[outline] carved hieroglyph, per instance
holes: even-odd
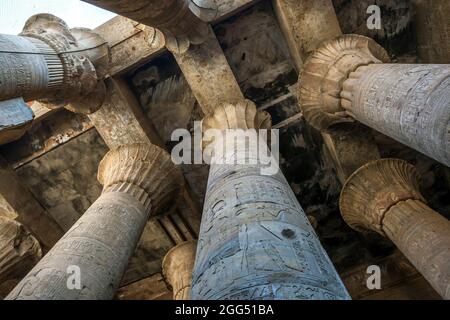
[[[384,159],[369,163],[358,170],[349,178],[342,191],[340,201],[340,207],[343,218],[350,226],[359,231],[370,230],[377,232],[391,239],[401,251],[422,274],[443,298],[450,299],[450,221],[427,206],[419,190],[419,175],[413,166],[402,160],[394,159]]]
[[[450,65],[417,65],[395,64],[375,64],[361,67],[349,75],[349,79],[344,82],[341,94],[341,105],[353,117],[364,124],[400,142],[425,154],[450,167]]]
[[[28,101],[41,99],[50,108],[65,106],[72,111],[87,113],[93,112],[99,108],[104,100],[105,92],[104,85],[102,81],[108,70],[109,60],[109,50],[108,45],[100,36],[89,30],[80,28],[69,30],[64,21],[50,14],[38,14],[28,19],[20,36],[0,35],[0,81],[2,85],[0,89],[0,100],[6,100],[21,97]]]
[[[42,255],[42,251],[39,242],[19,223],[14,220],[0,216],[0,285],[9,280],[14,279],[19,279],[22,277],[38,262]]]
[[[160,29],[164,33],[166,40],[166,45],[169,50],[179,53],[185,52],[189,48],[190,44],[200,44],[204,42],[208,34],[208,25],[203,21],[209,21],[216,17],[217,11],[217,7],[214,1],[192,0],[136,0],[132,1],[124,0],[83,0],[83,1],[116,13],[146,25]]]
[[[123,146],[109,152],[100,163],[98,177],[104,188],[102,194],[66,234],[10,294],[6,299],[33,299],[48,300],[71,299],[112,299],[146,223],[150,215],[158,214],[172,203],[176,192],[180,191],[182,178],[181,173],[173,164],[169,154],[157,146],[142,144]],[[69,289],[70,284],[76,284],[74,277],[80,275],[80,288]]]
[[[450,162],[450,65],[423,65],[393,64],[381,63],[388,61],[387,53],[371,39],[355,35],[346,35],[328,42],[308,59],[301,77],[300,102],[306,117],[312,125],[319,129],[326,129],[336,123],[356,120],[449,166]]]
[[[169,251],[164,258],[162,265],[163,274],[172,288],[173,292],[173,300],[189,300],[190,298],[191,284],[197,246],[197,240],[190,240],[182,243],[176,246]]]
[[[194,271],[191,296],[193,299],[349,299],[348,294],[305,214],[281,172],[271,176],[261,174],[262,165],[258,160],[258,153],[253,144],[242,150],[238,149],[246,144],[237,143],[237,148],[227,149],[223,155],[225,159],[235,157],[241,161],[255,160],[257,164],[219,164],[213,160],[210,170]],[[225,104],[212,116],[203,121],[204,127],[220,129],[233,128],[258,128],[266,122],[257,120],[265,117],[258,117],[255,105],[248,101],[234,106]],[[212,142],[215,148],[221,148],[223,140],[217,139]]]

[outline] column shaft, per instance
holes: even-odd
[[[271,175],[261,175],[262,165],[242,164],[219,164],[212,162],[210,170],[193,279],[192,299],[253,299],[257,300],[272,299],[343,299],[349,298],[345,288],[302,209],[281,172]],[[258,161],[258,151],[253,147],[238,149],[244,145],[238,143],[237,150],[228,148],[222,158],[231,159],[237,155],[237,160]],[[215,149],[222,148],[223,141],[217,140]],[[234,139],[230,141],[227,134],[227,143],[234,144]]]
[[[160,29],[164,34],[166,38],[166,45],[172,50],[176,52],[182,52],[186,51],[190,44],[199,44],[203,42],[208,33],[208,26],[197,16],[216,17],[217,8],[213,2],[207,5],[203,3],[198,4],[185,0],[136,0],[132,1],[124,0],[117,0],[113,1],[107,0],[83,0],[83,1],[134,20],[146,25]]]
[[[175,202],[172,197],[180,191],[181,173],[173,164],[169,154],[158,147],[146,143],[122,146],[107,153],[99,165],[98,178],[104,187],[102,194],[66,234],[39,263],[19,284],[7,298],[16,299],[56,300],[67,299],[112,299],[121,279],[148,219],[150,212],[155,215],[168,210]]]
[[[417,200],[409,200],[400,202],[392,207],[385,215],[383,221],[383,230],[388,236],[442,297],[450,300],[450,221],[434,211],[422,202]]]
[[[443,298],[450,299],[450,221],[441,216],[426,205],[424,199],[419,190],[419,174],[413,166],[400,159],[382,159],[368,164],[357,170],[347,181],[341,193],[340,202],[341,213],[345,221],[354,229],[360,231],[374,231],[392,240],[400,250]]]
[[[341,29],[331,0],[272,0],[273,6],[282,30],[286,38],[294,64],[298,72],[302,69],[303,62],[308,56],[318,48],[323,41],[335,38],[341,34]]]
[[[27,37],[7,35],[0,35],[0,84],[0,100],[6,100],[18,97],[23,97],[27,101],[33,100],[37,98],[44,97],[61,88],[64,78],[64,68],[62,62],[54,49],[44,42],[38,39]]]
[[[350,74],[349,79],[344,82],[341,94],[341,104],[354,118],[368,126],[400,142],[429,156],[450,167],[450,133],[448,129],[450,122],[450,65],[416,65],[394,64],[371,64],[373,65],[359,67],[356,71]]]
[[[111,299],[119,285],[122,276],[147,221],[148,211],[134,196],[121,192],[109,192],[101,195],[87,211],[41,261],[19,284],[7,298],[14,299],[63,300],[86,299]],[[80,272],[81,290],[68,287],[71,266],[79,267]]]

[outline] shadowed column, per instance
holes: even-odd
[[[104,186],[102,194],[66,234],[10,294],[6,299],[30,299],[49,300],[72,299],[111,299],[116,291],[129,260],[137,244],[149,216],[164,212],[173,200],[173,196],[179,192],[182,179],[180,171],[174,166],[167,152],[153,145],[137,144],[123,146],[109,152],[100,163],[98,175],[99,180]],[[70,275],[69,270],[79,270],[80,288],[69,288]]]
[[[257,112],[255,105],[249,101],[243,101],[235,105],[225,104],[218,107],[213,115],[202,120],[204,133],[208,134],[208,128],[226,132],[230,129],[242,129],[245,135],[234,136],[228,133],[223,137],[215,136],[212,142],[205,138],[204,143],[213,155],[211,164],[194,272],[191,299],[250,299],[254,300],[275,299],[349,299],[347,292],[305,214],[284,177],[277,166],[275,172],[263,171],[267,164],[261,163],[258,153],[258,143],[246,145],[248,129],[256,129],[269,128],[271,121],[267,113]],[[260,152],[268,153],[266,141],[259,144]],[[224,144],[228,145],[223,153]]]
[[[372,230],[391,239],[402,252],[445,300],[450,298],[450,221],[427,206],[419,190],[419,176],[414,167],[402,160],[394,159],[384,159],[367,164],[354,173],[348,180],[341,193],[340,204],[341,213],[345,221],[353,228],[360,231]]]

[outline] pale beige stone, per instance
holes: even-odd
[[[339,123],[358,121],[448,166],[450,165],[450,135],[448,128],[450,121],[450,65],[398,64],[390,64],[386,51],[371,39],[356,35],[346,35],[327,42],[308,59],[302,73],[299,94],[300,104],[305,116],[312,125],[321,131]]]
[[[236,300],[247,299],[346,299],[350,298],[331,262],[321,245],[308,219],[280,170],[274,175],[261,175],[262,164],[259,160],[258,149],[253,143],[248,146],[242,141],[238,141],[234,148],[226,148],[225,153],[217,152],[223,159],[213,159],[210,170],[194,271],[191,295],[191,299],[231,299]],[[263,128],[270,124],[270,118],[265,117],[261,118],[254,103],[246,100],[235,105],[227,103],[216,109],[215,114],[203,120],[203,128],[214,128],[219,130]],[[214,149],[223,147],[222,142],[234,144],[227,136],[212,143]],[[219,164],[225,159],[230,159],[235,157],[239,164]]]
[[[193,269],[194,267],[197,244],[196,240],[184,242],[176,246],[169,251],[164,258],[162,265],[163,274],[172,288],[174,300],[190,300],[190,295]]]
[[[1,286],[8,281],[22,278],[42,257],[42,251],[39,243],[21,224],[14,220],[1,216],[0,217],[0,286]]]
[[[197,6],[194,1],[176,0],[134,0],[136,1],[120,0],[113,1],[105,0],[82,0],[84,1],[110,11],[137,21],[148,26],[156,27],[164,33],[166,40],[166,45],[169,50],[180,53],[185,52],[191,44],[196,45],[200,44],[205,41],[208,33],[208,25],[193,13],[195,12],[203,17],[216,17],[217,6]],[[193,7],[195,11],[191,10]]]
[[[359,169],[349,178],[342,191],[340,201],[341,214],[346,222],[353,228],[360,231],[372,230],[381,234],[392,240],[400,250],[429,282],[438,293],[445,299],[450,299],[450,221],[427,206],[424,199],[419,190],[419,175],[413,166],[402,160],[394,159],[382,159],[368,164]]]

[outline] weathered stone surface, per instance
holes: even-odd
[[[210,171],[194,272],[191,298],[197,299],[349,299],[347,292],[318,239],[312,227],[281,172],[271,176],[261,174],[262,165],[258,160],[258,151],[252,146],[245,148],[245,143],[240,142],[233,148],[229,148],[220,156],[224,159],[236,158],[241,163],[252,163],[243,161],[255,160],[258,165],[218,164],[220,159],[213,159]],[[257,120],[256,106],[246,101],[248,107],[244,118],[248,119],[242,128],[250,122],[255,127],[260,124]],[[240,124],[233,121],[239,112],[237,107],[235,112],[224,113],[231,128],[239,128]],[[214,143],[214,148],[222,148],[223,141],[217,139]],[[223,130],[227,125],[223,123],[217,128]],[[220,116],[215,119],[224,119]]]
[[[0,216],[7,217],[14,219],[18,222],[23,225],[34,234],[41,244],[44,252],[50,249],[63,235],[63,231],[52,218],[26,186],[24,182],[7,164],[0,156]]]
[[[42,255],[42,251],[39,242],[19,223],[11,219],[1,216],[0,217],[0,288],[8,281],[18,279],[22,277],[38,262]]]
[[[447,1],[437,1],[413,0],[412,3],[415,10],[415,28],[417,32],[419,57],[420,57],[423,63],[433,63],[450,64],[450,3]]]
[[[164,35],[158,30],[144,25],[129,19],[121,16],[117,16],[94,30],[103,37],[109,44],[111,48],[111,66],[110,71],[111,75],[117,75],[139,66],[160,54],[166,52]],[[218,8],[217,14],[213,22],[217,22],[228,17],[258,1],[259,0],[214,0]]]
[[[244,98],[239,86],[227,61],[220,45],[213,31],[209,27],[208,32],[208,36],[206,40],[203,44],[191,48],[186,52],[182,54],[175,54],[175,58],[200,105],[205,115],[209,115],[213,113],[215,108],[223,101],[236,102]]]
[[[104,157],[99,166],[98,179],[103,186],[103,193],[114,191],[122,190],[121,184],[126,184],[139,186],[143,193],[136,194],[136,198],[142,198],[146,207],[151,206],[152,215],[158,215],[169,210],[170,207],[176,204],[173,198],[180,194],[183,181],[182,175],[180,169],[174,165],[168,152],[156,146],[147,144],[135,144],[133,145],[124,145],[112,150]]]
[[[193,270],[194,267],[197,244],[197,240],[192,240],[180,244],[171,249],[166,255],[163,261],[162,266],[163,274],[172,288],[174,300],[189,300],[190,296]]]
[[[7,298],[16,299],[111,299],[119,285],[128,263],[150,214],[164,207],[169,199],[168,193],[175,190],[174,186],[181,175],[171,168],[172,164],[169,155],[156,146],[141,144],[121,147],[109,152],[100,164],[98,178],[104,186],[103,193],[77,222],[41,261],[19,284]],[[68,270],[71,265],[79,268],[82,286],[78,289],[70,289],[67,284],[71,275]]]
[[[151,122],[145,116],[140,106],[132,93],[124,81],[119,78],[110,78],[105,81],[107,93],[105,101],[99,110],[89,115],[90,120],[110,149],[116,148],[120,146],[135,143],[149,143],[163,146],[161,140]]]
[[[205,40],[208,33],[208,26],[194,14],[190,7],[193,7],[203,17],[208,16],[215,17],[217,10],[214,2],[211,2],[212,6],[205,7],[201,5],[197,5],[194,1],[176,0],[136,0],[132,2],[125,0],[114,1],[104,0],[82,0],[84,1],[110,11],[137,21],[148,26],[159,28],[164,33],[166,40],[166,46],[175,52],[183,52],[187,50],[191,44],[200,44]],[[212,15],[207,12],[202,11],[212,11]]]
[[[8,143],[16,140],[23,136],[30,125],[34,118],[34,114],[22,98],[17,98],[8,100],[0,101],[0,145]]]
[[[371,39],[355,35],[346,35],[326,43],[312,56],[308,59],[301,77],[301,85],[299,93],[300,104],[308,121],[315,127],[323,130],[338,123],[356,120],[447,165],[450,164],[448,125],[450,120],[449,69],[448,65],[425,65],[387,64],[388,58],[387,53]]]
[[[358,230],[373,230],[386,236],[394,242],[400,250],[422,274],[442,297],[448,299],[450,298],[450,221],[427,206],[419,190],[419,176],[413,166],[401,160],[395,159],[384,159],[367,164],[354,173],[348,180],[342,191],[340,202],[341,214],[349,225]]]
[[[272,2],[279,21],[284,34],[287,38],[287,42],[290,48],[291,55],[298,72],[302,69],[304,59],[314,52],[320,46],[323,41],[331,39],[341,35],[341,31],[332,2],[331,0],[273,0]]]
[[[204,118],[202,122],[202,131],[205,132],[211,129],[223,130],[236,129],[241,129],[245,130],[252,129],[269,129],[271,126],[271,117],[266,111],[258,111],[254,103],[248,100],[242,100],[234,104],[230,103],[223,103],[218,106],[213,114]],[[205,147],[210,142],[204,135],[203,146]]]
[[[304,61],[320,47],[325,41],[329,41],[341,35],[341,29],[333,6],[333,2],[329,0],[312,1],[308,0],[293,1],[289,0],[273,0],[274,9],[290,50],[291,56],[298,73],[302,71]],[[305,115],[308,122],[320,130],[326,147],[324,151],[329,158],[342,185],[350,174],[367,162],[379,158],[378,149],[373,140],[372,133],[359,126],[335,126],[332,131],[325,132],[322,127],[317,127],[315,111],[310,111],[309,108],[315,109],[314,104],[323,102],[314,101],[314,94],[308,91],[307,98],[300,96],[299,104]],[[299,85],[308,84],[309,78],[303,79],[304,74],[300,74]],[[319,117],[319,122],[324,120]]]
[[[371,39],[366,37],[355,35],[345,35],[338,38],[327,41],[312,55],[306,61],[302,72],[300,76],[299,97],[299,103],[305,117],[312,126],[319,130],[324,130],[335,124],[354,121],[341,106],[341,99],[342,83],[347,79],[350,72],[354,71],[359,67],[374,63],[380,63],[390,61],[388,55],[384,49]]]
[[[88,113],[92,112],[100,107],[105,95],[104,86],[102,81],[108,70],[109,60],[109,52],[107,43],[98,35],[86,29],[69,29],[63,20],[49,14],[38,14],[28,19],[20,36],[1,35],[0,40],[5,50],[1,56],[2,71],[1,75],[2,89],[0,96],[1,100],[22,97],[27,101],[38,99],[44,99],[48,107],[55,107],[66,106],[71,110]]]
[[[448,129],[450,125],[450,65],[417,65],[395,64],[374,64],[367,66],[362,66],[350,74],[348,79],[343,84],[341,105],[351,116],[366,125],[450,167],[450,133]]]

